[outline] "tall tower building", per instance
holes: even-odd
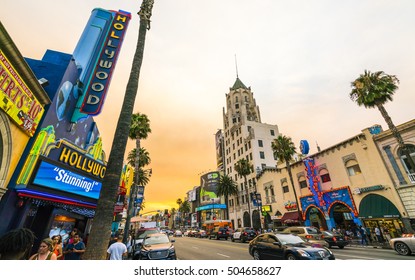
[[[263,167],[275,167],[276,163],[271,146],[271,142],[279,136],[278,126],[262,123],[259,108],[257,105],[250,87],[246,87],[238,77],[226,96],[226,111],[223,107],[223,120],[224,160],[224,172],[236,182],[238,187],[238,195],[230,197],[228,202],[229,210],[229,219],[232,220],[234,227],[253,227],[257,229],[261,227],[261,221],[260,217],[261,211],[258,206],[254,205],[251,196],[256,193],[256,174],[262,171]],[[252,164],[254,168],[253,172],[247,176],[247,183],[245,186],[245,179],[236,172],[234,166],[240,159],[245,159]]]

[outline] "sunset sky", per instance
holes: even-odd
[[[184,0],[155,0],[150,31],[148,30],[138,92],[134,111],[147,114],[151,122],[152,133],[141,144],[151,154],[153,175],[145,191],[146,209],[142,212],[177,207],[176,198],[184,198],[187,191],[200,184],[200,175],[216,168],[214,133],[223,126],[222,111],[225,106],[225,95],[236,80],[235,55],[239,77],[246,86],[250,86],[260,110],[262,122],[279,126],[280,133],[291,137],[298,148],[301,139],[308,139],[312,153],[316,152],[316,143],[324,149],[359,133],[362,129],[377,124],[387,127],[378,110],[358,107],[349,97],[351,82],[367,69],[371,71],[382,70],[399,78],[400,85],[393,101],[385,106],[396,125],[414,119],[415,83],[415,0],[377,1],[354,0],[346,1],[316,0],[283,1],[277,0],[214,0],[206,1]],[[141,1],[123,0],[73,0],[69,1],[55,0],[1,0],[0,19],[24,57],[40,60],[47,49],[72,53],[93,9],[97,7],[112,10],[123,10],[131,12],[132,16],[102,113],[95,118],[103,138],[105,152],[109,155],[111,145],[129,74],[138,36],[138,12]],[[129,140],[126,153],[134,148],[134,141]]]

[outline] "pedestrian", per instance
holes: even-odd
[[[29,260],[57,260],[57,256],[56,255],[53,251],[53,243],[52,239],[48,238],[44,238],[46,239],[43,239],[39,246],[38,252],[30,257]]]
[[[128,253],[127,246],[122,242],[123,238],[123,235],[119,235],[117,238],[117,242],[111,244],[107,250],[107,259],[112,260],[122,260],[124,256],[125,257],[126,257]]]
[[[57,255],[57,259],[60,260],[64,259],[63,258],[62,238],[62,236],[60,235],[55,235],[52,237],[53,245],[53,252]]]
[[[366,231],[362,226],[359,226],[359,231],[361,238],[361,244],[362,246],[367,245],[368,245],[368,243]]]
[[[373,241],[371,233],[371,229],[369,227],[365,227],[366,233],[367,236],[370,243],[374,242]]]
[[[384,240],[381,232],[379,228],[380,227],[375,227],[375,233],[377,241],[381,244],[383,244]]]
[[[67,260],[81,260],[82,255],[85,251],[85,245],[81,240],[80,242],[81,239],[78,233],[73,234],[73,243],[68,244],[65,248],[64,251],[64,259]]]
[[[24,228],[15,229],[10,231],[6,233],[0,237],[0,260],[18,260],[27,259],[31,249],[34,243],[35,237],[34,233],[30,229]]]

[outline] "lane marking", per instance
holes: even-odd
[[[229,258],[231,257],[223,254],[218,253],[216,254],[224,257]]]

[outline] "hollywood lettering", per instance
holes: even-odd
[[[83,103],[80,109],[81,112],[90,115],[96,115],[100,113],[112,75],[121,47],[123,38],[130,18],[130,14],[122,14],[117,12],[113,21],[105,44],[101,52],[91,80],[88,85]]]
[[[79,170],[81,170],[85,172],[98,178],[103,179],[105,175],[106,170],[105,166],[86,156],[80,153],[70,149],[64,146],[60,155],[59,160],[60,161]]]

